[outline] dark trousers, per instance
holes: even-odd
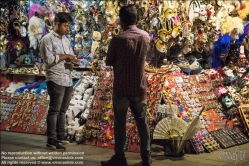
[[[50,97],[49,110],[48,109],[47,122],[47,135],[48,139],[51,138],[58,140],[56,139],[64,139],[65,137],[65,129],[66,113],[67,109],[68,109],[71,98],[71,96],[73,91],[73,87],[72,86],[68,87],[65,87],[57,84],[51,81],[47,81],[47,90]]]
[[[147,122],[146,114],[147,106],[146,94],[140,96],[132,97],[124,97],[113,94],[113,98],[114,120],[114,126],[115,148],[115,154],[118,158],[122,158],[125,156],[124,151],[124,147],[126,139],[126,118],[128,107],[130,107],[131,111],[133,114],[137,126],[140,139],[140,145],[141,157],[143,158],[147,158],[150,154],[150,134]]]

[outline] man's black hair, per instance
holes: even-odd
[[[120,12],[119,10],[119,15],[120,19],[124,24],[128,26],[131,25],[135,25],[137,20],[137,10],[135,6],[136,5],[131,4],[126,6],[121,7]]]
[[[64,23],[71,22],[69,23],[73,22],[73,20],[70,14],[71,13],[62,12],[60,12],[56,14],[55,17],[54,22]]]

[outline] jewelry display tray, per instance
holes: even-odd
[[[248,142],[249,142],[249,138],[244,135],[240,130],[240,129],[236,127],[232,129],[229,129],[225,132],[236,142],[237,142],[238,145],[244,144]]]
[[[219,130],[212,131],[211,134],[220,145],[223,149],[231,147],[237,145],[237,141],[236,143],[223,129],[219,129]]]

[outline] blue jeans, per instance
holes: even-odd
[[[54,138],[55,140],[60,139],[64,139],[66,135],[65,130],[66,112],[69,106],[69,105],[73,91],[73,87],[71,86],[69,87],[65,87],[57,84],[51,81],[47,81],[47,90],[50,97],[49,110],[48,109],[47,122],[47,135],[48,139]]]
[[[115,154],[118,158],[122,158],[125,156],[124,151],[124,147],[126,139],[126,117],[128,108],[129,106],[133,114],[137,126],[140,139],[140,154],[142,158],[146,158],[149,157],[150,153],[150,134],[147,122],[146,114],[147,106],[146,94],[140,95],[142,96],[128,97],[124,97],[113,94],[113,98],[114,120],[114,126],[115,148]]]

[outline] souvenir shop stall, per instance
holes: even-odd
[[[48,108],[49,98],[46,89],[45,74],[43,62],[39,55],[39,43],[43,35],[52,31],[54,14],[61,11],[70,13],[74,20],[67,35],[70,41],[76,57],[80,60],[80,66],[72,66],[72,72],[74,83],[74,91],[67,114],[67,133],[70,140],[82,144],[92,145],[102,148],[114,148],[115,143],[113,132],[112,89],[113,75],[112,68],[105,65],[105,59],[111,39],[121,32],[118,14],[120,7],[127,4],[135,4],[138,11],[137,26],[149,33],[151,40],[149,50],[144,67],[149,84],[147,91],[147,117],[153,143],[163,142],[165,155],[178,156],[183,155],[183,151],[198,154],[239,145],[249,142],[249,51],[249,1],[237,0],[230,1],[222,0],[137,0],[43,0],[11,0],[3,3],[0,10],[1,32],[0,41],[1,95],[0,130],[38,134],[46,134],[46,116]],[[138,133],[132,113],[128,109],[127,116],[127,137],[125,149],[132,152],[139,152],[139,141]]]

